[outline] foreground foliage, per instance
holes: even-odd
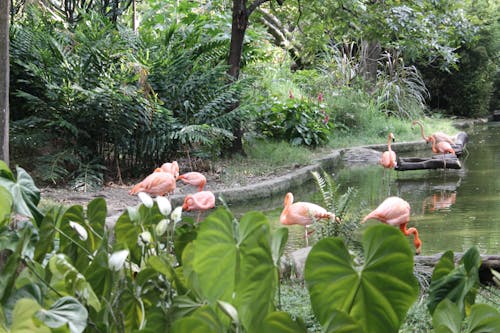
[[[56,206],[43,213],[36,208],[41,194],[28,174],[19,167],[16,178],[4,163],[0,163],[0,315],[0,332],[108,332],[307,332],[304,321],[278,309],[275,300],[280,285],[279,266],[287,240],[288,230],[282,227],[272,232],[267,217],[258,212],[248,212],[238,220],[226,208],[219,208],[199,223],[187,216],[182,217],[180,208],[172,209],[169,200],[161,196],[154,200],[144,195],[140,206],[127,208],[113,226],[106,223],[106,202],[101,198],[91,201],[86,208],[76,205],[70,207]],[[343,239],[326,237],[314,246],[307,260],[305,274],[312,308],[324,332],[397,332],[418,293],[418,285],[413,274],[413,256],[408,242],[399,230],[380,224],[367,229],[362,239],[363,257],[352,258]],[[472,250],[464,258],[464,265],[455,269],[449,265],[449,255],[445,256],[436,269],[431,290],[436,327],[440,326],[446,316],[451,315],[460,320],[459,309],[466,309],[475,293],[479,255]],[[468,332],[476,332],[477,327],[498,328],[498,311],[490,307],[474,305],[470,308]]]

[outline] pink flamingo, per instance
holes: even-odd
[[[305,230],[306,246],[308,246],[308,234],[307,229],[315,220],[322,219],[335,219],[335,215],[318,205],[307,202],[298,202],[294,203],[294,198],[292,193],[288,192],[285,197],[284,202],[284,208],[280,215],[280,222],[284,225],[292,225],[296,224],[304,226]]]
[[[379,162],[384,168],[393,168],[397,166],[396,158],[396,154],[391,148],[391,141],[395,140],[393,133],[389,133],[388,138],[388,150],[383,152],[383,153]]]
[[[419,125],[421,130],[421,135],[422,137],[427,143],[431,141],[430,137],[434,137],[437,143],[442,142],[446,142],[450,144],[455,144],[454,139],[450,136],[442,132],[436,132],[432,134],[433,135],[427,137],[424,133],[424,129],[422,123],[416,120],[412,122],[412,126]]]
[[[161,166],[161,169],[165,172],[170,173],[175,177],[173,178],[177,179],[179,175],[179,167],[177,161],[174,161],[170,163],[169,162],[165,163]]]
[[[198,186],[198,191],[202,191],[206,183],[206,177],[202,174],[198,172],[189,172],[179,176],[178,179],[182,180],[185,184],[188,184],[194,186]]]
[[[454,149],[451,146],[448,142],[444,141],[437,143],[435,138],[431,136],[430,140],[432,143],[432,149],[433,153],[438,154],[443,154],[443,157],[444,169],[446,169],[446,163],[445,154],[450,153],[456,156]]]
[[[413,228],[406,229],[408,223],[410,218],[410,206],[408,202],[398,197],[388,197],[374,210],[364,217],[361,223],[363,223],[370,219],[376,219],[388,225],[399,227],[405,236],[409,236],[410,234],[414,234],[414,243],[416,250],[416,254],[420,254],[422,242],[419,238],[417,229],[412,227]]]
[[[136,194],[140,192],[144,192],[154,196],[161,196],[173,193],[176,187],[176,182],[174,177],[172,174],[165,172],[160,168],[156,168],[154,172],[146,177],[146,178],[139,183],[134,186],[129,192],[130,195]]]
[[[186,195],[182,207],[183,211],[199,211],[197,220],[198,222],[202,211],[205,211],[215,207],[215,195],[210,191],[201,191],[193,194]]]

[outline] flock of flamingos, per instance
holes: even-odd
[[[179,179],[186,184],[196,186],[198,191],[185,196],[182,207],[183,211],[205,211],[215,207],[215,195],[212,191],[203,190],[206,183],[206,177],[198,172],[188,172],[180,175],[178,162],[174,161],[164,164],[131,189],[128,194],[133,195],[143,191],[152,196],[162,196],[172,194],[176,188],[176,183]],[[418,231],[414,227],[407,229],[410,217],[410,206],[408,202],[401,198],[394,196],[385,199],[378,207],[363,218],[361,224],[370,219],[375,219],[392,226],[399,227],[405,236],[414,235],[414,243],[416,254],[420,254],[422,243],[418,235]],[[280,223],[284,225],[302,225],[305,229],[306,245],[307,243],[308,227],[318,220],[329,219],[341,222],[335,214],[314,203],[306,202],[294,202],[293,194],[289,191],[284,198],[284,208],[280,215]],[[425,136],[423,125],[418,121],[413,121],[413,126],[420,125],[421,133],[424,140],[432,143],[432,153],[444,155],[449,153],[456,155],[452,147],[454,139],[445,133],[437,132],[429,136]],[[396,153],[391,150],[391,141],[395,140],[392,132],[388,134],[388,150],[383,152],[379,162],[384,168],[391,169],[397,167]],[[444,161],[444,169],[447,166]]]

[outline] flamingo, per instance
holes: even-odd
[[[178,177],[178,179],[182,180],[185,184],[193,185],[194,186],[198,186],[198,191],[202,191],[206,183],[206,177],[202,174],[198,172],[188,172],[184,174],[183,174]]]
[[[433,153],[438,154],[443,154],[443,157],[444,169],[446,169],[446,163],[445,154],[450,153],[456,156],[454,149],[451,146],[448,142],[444,141],[443,141],[436,143],[436,139],[432,136],[431,135],[430,140],[432,143],[432,149]]]
[[[388,197],[374,210],[364,217],[361,223],[363,223],[370,219],[376,219],[384,223],[392,226],[399,227],[405,236],[409,236],[410,234],[414,234],[414,243],[416,250],[416,254],[420,254],[422,242],[419,238],[417,229],[413,227],[406,230],[406,228],[410,218],[410,206],[408,202],[398,197]]]
[[[169,162],[165,163],[161,166],[161,169],[165,172],[170,173],[175,177],[173,178],[177,179],[179,175],[179,167],[177,161],[174,161],[170,163]]]
[[[426,143],[430,142],[430,137],[434,137],[437,143],[442,142],[446,142],[450,144],[455,144],[454,139],[450,136],[442,132],[436,132],[432,134],[433,135],[427,137],[424,133],[424,129],[422,123],[416,120],[412,122],[412,126],[419,125],[421,130],[421,134],[422,138],[426,141]]]
[[[284,202],[284,208],[280,215],[280,222],[284,225],[291,225],[298,224],[304,226],[305,230],[306,246],[308,246],[308,234],[307,229],[315,220],[322,219],[335,219],[335,215],[318,205],[307,202],[298,202],[294,203],[294,198],[292,193],[288,192],[285,197]]]
[[[202,211],[205,211],[215,207],[215,195],[210,191],[201,191],[193,194],[186,195],[182,207],[183,211],[199,211],[197,220],[198,222]]]
[[[140,192],[144,192],[154,196],[162,196],[166,194],[172,194],[176,187],[176,182],[174,176],[168,172],[164,172],[161,168],[156,168],[154,172],[146,177],[146,178],[139,183],[134,186],[129,192],[130,196],[136,194]]]
[[[379,162],[384,168],[393,168],[397,166],[396,158],[396,154],[395,152],[391,150],[391,140],[394,141],[395,139],[393,133],[389,133],[388,138],[388,150],[383,152],[383,153]]]

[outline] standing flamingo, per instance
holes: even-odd
[[[186,195],[182,207],[183,211],[199,211],[197,220],[198,222],[202,211],[205,211],[215,207],[215,195],[210,191],[201,191],[193,194]]]
[[[161,166],[161,169],[165,172],[170,173],[175,177],[173,178],[177,179],[179,175],[179,167],[177,161],[174,161],[170,163],[169,162],[165,163]]]
[[[412,126],[419,125],[421,130],[421,135],[422,137],[426,142],[427,143],[431,141],[429,138],[434,137],[437,143],[442,142],[447,142],[450,144],[455,144],[454,139],[450,136],[442,132],[436,132],[432,134],[433,135],[427,137],[424,133],[424,129],[422,123],[416,120],[412,122]]]
[[[292,193],[288,192],[285,197],[284,202],[284,208],[280,216],[280,222],[284,225],[291,225],[298,224],[304,226],[305,230],[306,246],[308,246],[308,234],[307,229],[315,220],[322,219],[335,219],[335,215],[318,205],[307,202],[298,202],[294,203],[294,198]]]
[[[130,195],[136,194],[140,192],[144,192],[154,196],[161,196],[173,193],[176,187],[176,182],[174,177],[172,174],[165,172],[160,168],[156,168],[154,172],[146,177],[146,178],[139,183],[134,186],[129,192]]]
[[[198,186],[198,191],[202,191],[206,183],[206,177],[202,174],[198,172],[188,172],[184,174],[183,174],[178,177],[178,179],[182,180],[185,184],[193,185],[194,186]]]
[[[398,197],[388,197],[374,210],[364,217],[361,223],[363,223],[370,219],[375,219],[392,226],[398,226],[405,236],[409,236],[410,234],[414,234],[414,243],[416,250],[416,254],[420,254],[422,242],[419,238],[417,229],[412,227],[413,228],[406,229],[408,223],[410,218],[410,206],[408,202]]]
[[[395,139],[393,133],[389,133],[388,138],[388,150],[383,152],[383,153],[379,162],[384,168],[393,168],[397,166],[396,158],[396,154],[391,148],[391,140],[394,141]]]
[[[444,141],[442,141],[436,144],[436,139],[432,136],[431,135],[430,140],[432,143],[432,151],[436,154],[443,154],[443,157],[444,169],[446,169],[446,163],[445,154],[450,153],[456,156],[454,149],[451,146],[448,142]]]

